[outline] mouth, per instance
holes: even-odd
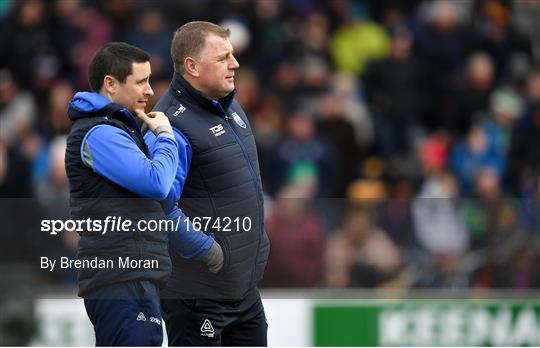
[[[227,80],[234,80],[234,76],[235,75],[226,77]]]

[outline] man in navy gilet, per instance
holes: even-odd
[[[175,209],[208,235],[213,235],[221,247],[212,254],[225,256],[222,263],[214,262],[215,267],[206,267],[195,261],[188,260],[181,252],[171,252],[172,266],[171,278],[162,292],[162,305],[169,343],[174,346],[185,345],[263,346],[267,344],[267,324],[257,285],[263,275],[269,251],[269,241],[264,229],[264,214],[262,190],[256,146],[249,122],[244,112],[235,99],[234,74],[239,65],[233,54],[233,49],[229,40],[229,30],[208,22],[190,22],[177,29],[172,42],[171,53],[175,71],[170,88],[160,99],[154,110],[166,113],[171,123],[178,146],[179,165],[172,191],[176,191],[176,200],[171,199],[166,210]],[[151,149],[155,136],[148,132],[145,138]]]
[[[165,198],[170,191],[178,163],[178,150],[169,121],[162,113],[156,112],[145,114],[144,109],[153,92],[149,82],[151,71],[148,54],[137,48],[124,43],[109,43],[97,51],[89,66],[89,80],[92,92],[78,92],[69,104],[68,114],[73,123],[67,142],[65,165],[70,185],[70,209],[72,219],[85,220],[89,218],[103,223],[108,217],[120,217],[126,220],[136,221],[163,217],[163,212],[158,200]],[[162,342],[162,319],[159,301],[159,289],[169,277],[171,265],[168,250],[167,231],[150,232],[135,228],[128,231],[110,230],[103,234],[99,231],[86,230],[82,232],[78,247],[78,260],[83,261],[97,260],[114,263],[112,267],[103,268],[94,266],[79,268],[79,296],[83,297],[88,316],[94,326],[97,346],[160,346]],[[136,116],[147,125],[157,138],[151,153],[145,144]],[[152,262],[152,267],[122,267],[119,258]]]

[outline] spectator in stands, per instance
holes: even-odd
[[[457,7],[459,3],[446,0],[437,0],[427,3],[428,9],[414,31],[414,46],[415,58],[427,69],[427,94],[423,99],[427,102],[424,118],[425,126],[436,128],[442,124],[446,118],[443,113],[452,108],[454,101],[450,94],[454,88],[465,58],[465,49],[462,44],[466,41],[462,34]]]
[[[326,233],[325,224],[320,214],[315,207],[314,195],[316,194],[316,177],[314,172],[305,167],[303,171],[298,171],[288,184],[280,190],[273,212],[267,219],[266,228],[268,235],[272,242],[268,263],[262,285],[270,287],[313,287],[319,285],[321,278],[323,259],[324,238]]]
[[[460,81],[457,85],[456,91],[452,93],[453,102],[449,106],[451,110],[444,112],[446,118],[444,121],[445,127],[449,129],[453,135],[460,137],[466,135],[475,120],[479,118],[480,114],[488,110],[490,98],[494,85],[494,68],[492,59],[486,53],[476,52],[469,57],[467,63],[464,81]]]
[[[363,80],[366,85],[366,91],[370,105],[375,117],[378,150],[381,155],[386,156],[406,154],[413,150],[413,140],[418,126],[417,121],[422,110],[423,81],[424,77],[422,68],[412,56],[411,48],[413,41],[412,33],[405,28],[398,28],[393,34],[391,44],[391,53],[390,57],[369,64],[363,76]]]
[[[48,30],[46,18],[47,14],[45,4],[42,0],[22,0],[15,3],[13,16],[8,17],[2,23],[2,34],[0,37],[0,51],[4,52],[0,58],[0,67],[9,68],[12,72],[17,83],[24,89],[32,89],[35,79],[36,68],[40,60],[45,54],[51,50],[51,38]]]
[[[293,172],[296,165],[304,165],[313,166],[319,182],[318,195],[325,197],[334,190],[335,182],[333,156],[328,145],[318,137],[312,116],[304,113],[296,113],[291,115],[287,123],[287,132],[286,137],[279,142],[273,152],[271,163],[271,171],[274,173],[270,179],[270,192],[274,194],[279,190],[280,184],[289,179]]]
[[[510,198],[504,199],[500,175],[490,167],[480,169],[475,179],[474,190],[474,197],[464,200],[464,212],[471,243],[471,250],[489,247],[496,241],[500,240],[499,234],[504,234],[516,227],[517,221],[514,200]]]
[[[352,181],[358,177],[361,157],[360,148],[358,144],[353,124],[347,119],[348,105],[346,97],[335,92],[327,95],[320,99],[319,118],[317,125],[317,131],[325,142],[332,145],[336,158],[335,162],[336,184],[333,190],[328,194],[332,197],[345,197],[347,188]]]
[[[394,277],[399,269],[402,256],[400,251],[382,229],[375,225],[373,213],[368,209],[358,206],[353,206],[349,210],[341,228],[333,232],[326,245],[324,273],[324,284],[330,287],[339,287],[356,286],[373,287],[381,285]]]
[[[135,46],[144,50],[150,54],[152,63],[153,75],[157,77],[164,77],[169,78],[173,71],[169,63],[170,57],[170,44],[172,37],[173,29],[161,11],[157,8],[153,7],[144,9],[144,6],[142,10],[138,15],[137,23],[140,23],[134,30],[130,30],[124,41],[129,42]]]
[[[537,103],[530,106],[529,116],[530,118],[530,125],[515,127],[512,134],[511,139],[510,149],[508,153],[509,165],[509,177],[513,180],[515,192],[522,193],[529,187],[536,187],[536,181],[538,177],[537,167],[540,162],[540,100]]]
[[[10,71],[6,70],[0,70],[0,104],[2,107],[0,110],[0,141],[10,147],[14,146],[24,138],[29,131],[32,124],[37,117],[35,101],[32,93],[28,91],[23,91],[19,88],[19,84],[13,77]]]
[[[466,252],[469,244],[469,238],[464,221],[459,200],[457,200],[459,193],[459,185],[455,177],[451,173],[443,172],[426,178],[419,193],[412,204],[413,223],[416,237],[420,245],[429,253],[435,255],[451,254],[460,255]]]
[[[530,51],[530,44],[517,35],[510,25],[510,9],[500,1],[495,1],[487,1],[481,4],[479,12],[475,17],[473,31],[472,35],[473,39],[473,44],[476,49],[486,52],[491,56],[494,62],[495,72],[495,80],[500,83],[505,75],[512,56],[516,52],[526,52]]]
[[[451,151],[451,161],[450,165],[458,180],[463,194],[470,195],[472,191],[474,179],[481,168],[488,167],[492,167],[499,175],[503,175],[504,171],[504,157],[495,151],[495,147],[491,143],[485,128],[478,125],[472,127],[468,134],[467,138],[457,143]]]

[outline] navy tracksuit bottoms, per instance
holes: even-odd
[[[100,288],[85,298],[84,302],[87,313],[94,327],[96,339],[96,346],[161,346],[163,339],[162,317],[161,313],[158,287],[150,281],[142,280],[135,280],[114,284]]]
[[[168,338],[169,346],[267,346],[267,324],[263,305],[258,290],[254,290],[252,295],[241,300],[230,301],[226,300],[194,299],[162,299],[162,305]]]

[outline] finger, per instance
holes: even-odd
[[[137,117],[138,117],[143,120],[144,120],[148,117],[147,114],[145,114],[141,109],[138,109],[134,110]]]
[[[153,118],[154,118],[160,114],[161,114],[161,112],[153,111],[149,113],[148,112],[147,116]]]
[[[137,108],[133,110],[135,111],[134,112],[138,115],[145,114],[143,110],[141,108]]]

